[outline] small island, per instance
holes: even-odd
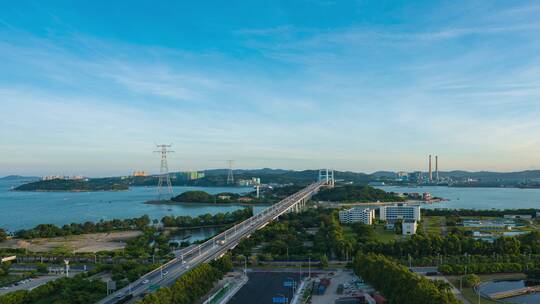
[[[314,200],[339,202],[356,203],[390,202],[401,202],[407,199],[395,193],[382,190],[365,185],[347,185],[342,187],[336,187],[322,190],[313,198]]]
[[[226,192],[213,195],[208,193],[204,191],[197,191],[188,191],[184,192],[179,195],[174,197],[169,200],[157,200],[145,202],[148,204],[170,204],[168,205],[177,204],[187,203],[200,204],[226,204],[245,205],[264,204],[268,204],[272,202],[261,198],[257,198],[249,194],[245,195],[241,195],[236,193],[232,193]]]
[[[77,179],[69,180],[63,179],[43,180],[27,183],[19,186],[14,189],[14,191],[25,191],[48,192],[79,192],[102,191],[121,191],[130,189],[128,183],[120,183],[117,179],[103,178],[98,179]]]

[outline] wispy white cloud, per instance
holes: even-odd
[[[149,150],[155,141],[173,142],[179,151],[173,158],[172,165],[187,169],[222,166],[224,159],[237,158],[240,166],[305,168],[328,165],[341,169],[370,171],[381,169],[415,169],[423,165],[423,155],[438,149],[448,168],[469,169],[517,169],[540,163],[540,145],[535,132],[540,126],[536,117],[540,116],[539,61],[537,39],[538,24],[531,20],[521,23],[482,19],[483,23],[465,22],[414,30],[396,27],[352,26],[345,28],[320,30],[290,26],[238,30],[234,32],[242,47],[258,55],[244,59],[217,51],[197,52],[152,46],[143,46],[97,38],[75,33],[67,37],[38,38],[26,33],[1,32],[0,65],[6,72],[0,75],[0,133],[2,137],[0,167],[15,170],[29,164],[28,168],[41,168],[41,173],[63,165],[76,172],[96,174],[106,166],[111,173],[154,168],[155,160]],[[520,155],[508,163],[497,163],[494,159],[509,159],[509,155]],[[115,164],[110,167],[102,164],[104,155]]]

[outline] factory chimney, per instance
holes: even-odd
[[[433,156],[429,155],[429,182],[431,183],[433,181],[432,174],[432,157]]]
[[[436,177],[436,181],[439,182],[439,177],[438,162],[438,157],[436,154],[435,159],[435,167]]]

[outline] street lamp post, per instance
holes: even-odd
[[[244,260],[244,276],[247,276],[247,257],[244,255],[243,254]]]
[[[308,277],[311,278],[311,273],[310,262],[311,264],[310,260],[311,260],[309,255],[308,260]]]

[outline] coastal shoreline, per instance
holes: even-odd
[[[7,191],[16,192],[34,192],[45,193],[49,192],[54,193],[77,193],[82,192],[80,193],[97,192],[121,192],[128,191],[132,190],[129,187],[128,189],[116,190],[23,190],[11,189]]]
[[[395,204],[402,203],[412,204],[425,205],[430,205],[436,203],[444,202],[447,201],[451,201],[448,199],[436,199],[431,201],[411,200],[404,201],[386,202],[342,202],[320,201],[316,203],[326,205],[336,208],[343,207],[352,207],[363,206],[367,207],[372,206],[391,206]]]

